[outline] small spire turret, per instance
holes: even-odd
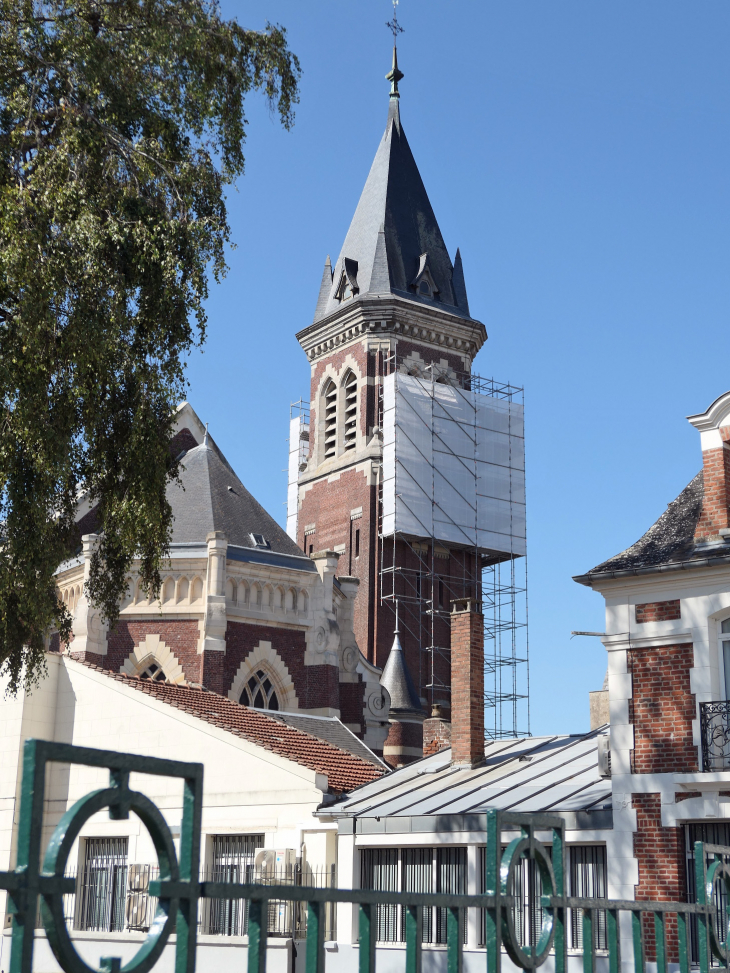
[[[391,81],[391,87],[390,98],[399,99],[398,83],[405,75],[399,70],[397,60],[397,35],[405,30],[398,24],[397,17],[397,8],[399,0],[393,0],[393,19],[385,24],[393,34],[393,57],[391,70],[386,76],[386,80]]]

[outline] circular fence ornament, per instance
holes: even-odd
[[[134,812],[147,828],[157,853],[161,882],[179,882],[180,877],[178,863],[170,830],[158,809],[147,797],[122,785],[95,791],[75,803],[64,815],[53,833],[44,859],[42,875],[63,878],[71,849],[83,826],[94,815],[108,806],[112,819],[127,819],[130,810]],[[64,918],[63,895],[60,891],[42,895],[41,911],[44,928],[55,956],[62,969],[71,973],[100,973],[82,959],[71,940]],[[160,897],[156,913],[145,941],[129,962],[120,968],[121,973],[148,973],[158,960],[174,928],[179,900]],[[106,969],[118,967],[114,961],[102,960],[102,972]]]
[[[500,868],[501,895],[510,901],[502,906],[502,938],[504,947],[515,964],[524,969],[536,969],[546,961],[552,947],[555,930],[554,912],[552,908],[541,904],[540,898],[555,896],[556,884],[551,860],[545,846],[534,838],[522,837],[513,840],[503,852]],[[515,887],[518,870],[522,868],[522,857],[536,861],[542,885],[542,895],[536,898],[532,883],[528,883],[528,915],[537,914],[538,907],[542,905],[543,919],[537,943],[526,948],[520,944],[515,925],[515,905],[512,891]]]
[[[716,922],[711,919],[708,921],[710,936],[711,951],[727,970],[730,956],[730,867],[720,859],[716,859],[706,870],[706,902],[710,903],[715,902],[725,904],[724,908],[717,909],[716,914],[719,922],[723,922],[723,930],[718,930]],[[720,938],[717,932],[721,932],[724,938]]]

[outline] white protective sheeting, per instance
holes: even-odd
[[[298,524],[298,480],[300,467],[307,459],[309,442],[308,438],[309,426],[305,421],[304,416],[300,414],[290,419],[287,504],[287,533],[296,543]]]
[[[477,547],[482,550],[525,555],[525,533],[524,428],[523,405],[396,372],[385,378],[383,386],[383,536],[399,533],[412,537],[431,538],[450,544]]]

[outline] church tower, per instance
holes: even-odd
[[[310,414],[293,420],[287,529],[308,555],[327,550],[339,554],[337,575],[359,581],[353,628],[361,650],[370,662],[384,669],[395,644],[403,650],[396,666],[402,688],[408,681],[408,722],[393,727],[383,755],[393,766],[418,758],[422,752],[421,722],[435,710],[448,717],[450,705],[449,616],[453,599],[479,598],[483,552],[476,536],[476,491],[467,515],[446,511],[445,521],[466,519],[467,530],[443,531],[438,527],[439,475],[426,461],[423,492],[410,503],[406,454],[432,457],[441,437],[448,451],[464,423],[459,420],[439,432],[440,401],[435,388],[471,402],[471,362],[488,337],[484,325],[471,317],[459,250],[451,261],[401,121],[398,84],[402,77],[394,47],[387,124],[346,237],[334,266],[326,259],[313,323],[296,335],[311,364]],[[408,392],[421,395],[427,411],[413,423],[406,414],[413,404],[400,397],[395,379],[416,383]],[[521,553],[512,546],[494,556],[505,558]],[[396,607],[400,617],[400,641],[395,634]],[[475,436],[466,465],[474,465]],[[344,700],[341,719],[349,723]],[[472,408],[468,422],[477,422]]]

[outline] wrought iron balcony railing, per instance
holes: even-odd
[[[707,772],[730,770],[730,700],[700,703],[700,711],[703,771]]]

